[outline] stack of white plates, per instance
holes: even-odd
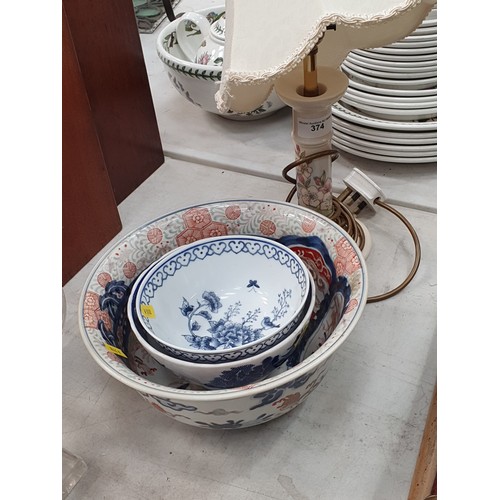
[[[406,163],[419,163],[437,161],[437,17],[435,6],[427,17],[415,31],[403,39],[385,47],[353,50],[340,67],[349,78],[349,86],[343,97],[332,106],[333,122],[333,146],[361,157],[389,162]]]

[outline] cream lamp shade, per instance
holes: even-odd
[[[225,50],[220,88],[216,95],[217,108],[222,112],[233,111],[243,113],[256,109],[267,99],[278,79],[296,69],[321,39],[317,57],[318,67],[338,68],[351,50],[384,46],[403,38],[416,29],[436,4],[436,0],[226,0]]]

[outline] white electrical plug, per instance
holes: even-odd
[[[349,175],[342,179],[351,192],[345,199],[344,202],[350,209],[353,213],[357,214],[367,206],[369,206],[375,211],[375,200],[379,199],[383,202],[386,198],[383,192],[379,186],[365,174],[355,167]]]

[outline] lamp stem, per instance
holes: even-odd
[[[349,81],[347,76],[339,69],[323,66],[316,67],[315,54],[304,64],[304,71],[299,67],[277,80],[275,87],[276,92],[283,101],[293,109],[292,116],[293,120],[292,137],[295,147],[296,160],[326,150],[331,150],[331,144],[333,132],[332,125],[332,112],[331,107],[344,93],[348,86]],[[301,164],[296,167],[296,181],[298,204],[312,209],[330,218],[334,211],[331,173],[332,167],[330,154]],[[318,89],[315,95],[306,95],[306,87],[308,92]]]
[[[318,77],[317,72],[316,57],[318,50],[317,44],[306,57],[303,61],[304,81],[304,88],[303,92],[305,97],[311,97],[318,96],[319,94]]]

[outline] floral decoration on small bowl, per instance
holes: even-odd
[[[262,316],[260,307],[247,312],[241,317],[241,300],[229,305],[225,311],[220,311],[223,307],[219,296],[214,291],[203,291],[201,300],[197,299],[197,304],[193,305],[184,298],[180,310],[182,315],[186,317],[190,334],[184,336],[190,346],[202,350],[215,350],[236,348],[257,341],[263,337],[265,330],[280,328],[279,319],[283,317],[290,307],[288,302],[292,295],[292,290],[286,289],[278,294],[277,303],[273,308],[270,316]],[[209,325],[205,331],[210,335],[200,335],[201,326],[197,317],[205,319]],[[247,287],[258,287],[257,280],[249,280]]]
[[[135,328],[133,332],[138,332],[137,338],[147,353],[161,365],[186,381],[200,386],[209,390],[216,390],[247,386],[258,382],[276,373],[285,363],[295,351],[296,347],[309,325],[315,306],[315,287],[310,287],[304,314],[301,315],[302,319],[289,335],[265,349],[256,351],[253,355],[244,357],[238,355],[243,351],[234,351],[225,355],[227,358],[224,362],[204,363],[188,361],[165,354],[157,350],[155,342],[147,331]],[[136,321],[132,312],[131,321]],[[233,360],[229,357],[236,354]]]
[[[203,353],[215,351],[220,354],[238,351],[254,353],[256,345],[264,341],[268,347],[286,337],[300,322],[311,283],[307,268],[302,260],[286,246],[265,237],[226,235],[187,244],[169,253],[152,266],[137,285],[137,293],[134,297],[137,316],[142,327],[161,345],[163,353],[191,361],[210,362],[210,356],[205,357]]]

